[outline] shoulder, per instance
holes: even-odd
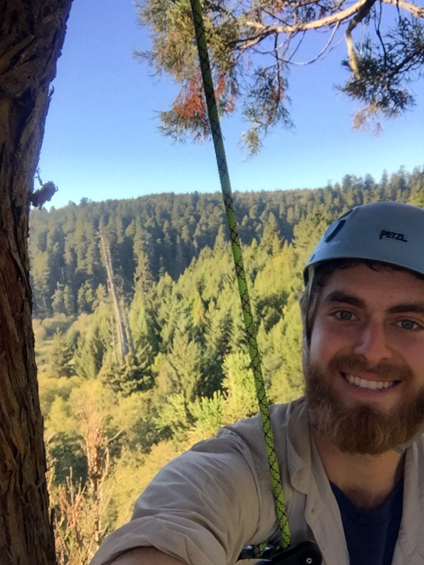
[[[305,402],[304,397],[287,404],[283,404],[273,405],[269,407],[270,417],[277,451],[283,449],[288,441],[295,439],[296,434],[302,430],[305,426],[306,415]],[[238,440],[244,442],[255,455],[264,454],[264,433],[260,413],[251,418],[240,421],[219,431],[216,437],[220,438],[233,437],[235,441]]]
[[[260,414],[257,415],[221,429],[214,438],[202,441],[193,446],[190,451],[194,454],[210,455],[214,454],[223,457],[230,454],[236,455],[239,461],[243,460],[246,465],[258,476],[269,476],[269,464],[266,452],[263,429]],[[309,433],[307,414],[304,397],[291,403],[270,406],[270,414],[274,437],[276,453],[281,467],[286,467],[287,449],[290,445],[289,452],[293,452],[293,447],[300,443],[305,443],[305,434]]]
[[[304,396],[290,403],[284,404],[278,404],[269,406],[269,411],[272,424],[274,431],[280,431],[288,426],[292,418],[300,415],[303,411],[305,403]],[[262,424],[260,414],[258,413],[253,417],[240,421],[231,426],[227,426],[222,430],[229,430],[239,434],[250,433],[257,433],[262,432]]]
[[[264,445],[264,436],[261,418],[259,413],[252,417],[241,420],[232,425],[226,426],[219,430],[214,438],[202,441],[194,445],[191,449],[198,452],[219,449],[225,449],[225,446],[232,447],[244,444],[255,452]],[[304,399],[301,398],[293,402],[286,404],[271,405],[269,409],[274,435],[281,435],[288,427],[293,414],[301,412],[304,404]]]

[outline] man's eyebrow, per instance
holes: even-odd
[[[424,312],[424,302],[415,302],[413,303],[409,303],[399,304],[394,306],[389,309],[389,313],[404,313],[408,312],[415,313],[419,313],[423,314]]]
[[[352,305],[358,307],[363,308],[367,305],[363,300],[358,297],[354,295],[348,294],[344,292],[339,290],[335,290],[327,295],[324,299],[324,302],[329,303],[344,303]]]
[[[354,295],[348,294],[342,291],[336,290],[327,295],[324,299],[324,303],[343,303],[362,308],[366,307],[366,302]],[[424,314],[424,302],[413,302],[409,303],[401,303],[393,306],[388,309],[388,313],[392,314],[401,313],[413,313]]]

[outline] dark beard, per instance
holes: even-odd
[[[379,455],[401,444],[409,442],[419,431],[424,422],[424,386],[414,394],[406,394],[402,401],[390,412],[384,413],[371,403],[357,402],[339,397],[331,386],[331,378],[341,378],[340,373],[370,372],[385,380],[400,380],[404,382],[411,382],[413,375],[408,367],[389,364],[380,364],[370,369],[366,363],[354,356],[341,355],[333,358],[329,364],[326,372],[316,364],[307,359],[304,367],[306,387],[305,392],[309,409],[311,425],[321,436],[343,452]]]

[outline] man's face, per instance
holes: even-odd
[[[381,453],[410,440],[424,423],[424,283],[409,272],[388,269],[374,270],[362,264],[346,269],[336,269],[319,293],[312,325],[311,339],[305,362],[306,393],[312,425],[320,435],[343,451],[355,453]]]

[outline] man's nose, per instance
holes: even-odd
[[[362,330],[357,340],[354,350],[355,354],[365,357],[370,365],[374,365],[384,360],[390,359],[392,356],[392,352],[389,346],[388,337],[386,334],[384,324],[371,320]]]

